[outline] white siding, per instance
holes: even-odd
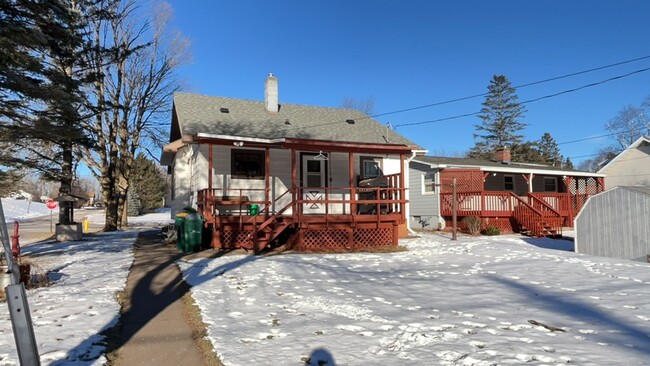
[[[645,261],[650,252],[650,195],[623,187],[615,188],[591,197],[576,219],[575,226],[576,231],[575,246],[576,252],[586,254],[617,258]]]
[[[191,205],[196,207],[196,192],[201,189],[208,189],[208,183],[209,145],[203,145],[199,148],[195,145],[194,150],[189,146],[182,147],[176,155],[173,167],[174,175],[175,198],[169,203],[172,210],[172,217],[184,207]],[[253,193],[246,192],[250,199],[260,201],[264,200],[265,181],[261,179],[239,179],[231,177],[231,152],[236,147],[220,145],[212,145],[213,159],[212,182],[213,188],[234,189],[226,191],[231,195],[238,195],[236,188],[261,190]],[[270,149],[270,168],[271,190],[270,197],[272,201],[286,192],[291,186],[291,150],[279,149]],[[330,199],[339,200],[349,200],[349,186],[350,182],[348,162],[348,153],[330,153],[327,165],[328,187],[340,189],[331,189]],[[381,162],[383,174],[396,174],[401,172],[399,156],[371,155]],[[291,202],[291,194],[286,194],[277,202],[276,206],[271,208],[271,213],[281,209]],[[329,209],[329,213],[349,213],[349,205],[332,204]],[[354,182],[360,173],[360,154],[354,154]],[[300,178],[300,152],[296,152],[297,173]],[[265,151],[263,149],[249,148],[245,146],[241,149]],[[290,214],[290,209],[284,212]]]
[[[641,185],[650,186],[650,145],[646,144],[641,144],[638,148],[630,150],[623,156],[621,156],[598,173],[606,174],[605,183],[606,188],[612,188],[616,186],[639,186]]]

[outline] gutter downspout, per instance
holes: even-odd
[[[411,155],[406,161],[406,166],[404,170],[405,181],[408,182],[409,188],[407,191],[406,189],[405,198],[408,203],[406,206],[405,215],[406,213],[406,227],[408,232],[412,235],[418,235],[411,228],[410,223],[410,164],[411,160],[415,158],[416,154],[420,152],[426,154],[429,150],[412,150]]]

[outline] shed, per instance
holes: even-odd
[[[593,196],[589,199],[575,220],[575,249],[578,253],[647,262],[649,260],[650,252],[650,186],[618,186],[614,188]]]

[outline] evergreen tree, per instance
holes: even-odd
[[[532,163],[545,164],[545,160],[540,152],[539,147],[537,142],[532,142],[528,141],[512,145],[511,150],[511,156],[514,156],[513,160],[520,162]]]
[[[137,191],[133,190],[129,190],[127,194],[127,210],[128,216],[138,216],[142,214],[143,210],[142,203]]]
[[[5,140],[2,165],[37,169],[45,179],[60,181],[60,195],[71,194],[74,169],[73,147],[79,144],[92,145],[81,125],[82,80],[75,75],[75,70],[81,67],[79,53],[83,47],[82,22],[72,2],[65,0],[33,1],[21,0],[0,0],[0,91],[0,121],[1,129],[0,134]],[[60,223],[69,223],[71,204],[60,207]]]
[[[572,162],[569,157],[567,157],[564,162],[562,167],[565,169],[568,169],[573,170],[574,168],[574,166]]]
[[[554,139],[549,132],[545,132],[540,139],[537,144],[540,154],[542,158],[542,162],[547,165],[554,166],[561,166],[563,162],[563,158],[561,154],[557,143]]]
[[[159,166],[152,161],[146,158],[141,152],[134,160],[132,168],[131,179],[129,193],[133,192],[139,198],[142,212],[149,212],[155,209],[162,207],[163,198],[167,189],[164,176]],[[131,210],[131,202],[127,205]]]
[[[524,136],[518,133],[526,126],[522,121],[525,110],[524,106],[519,103],[515,88],[512,87],[508,79],[503,75],[494,75],[488,87],[488,95],[483,103],[483,107],[478,117],[482,120],[482,124],[475,125],[477,133],[474,134],[474,138],[478,140],[475,145],[470,151],[468,156],[473,158],[494,159],[494,153],[497,148],[502,147],[511,147],[521,143]],[[514,151],[512,155],[513,160],[520,160]]]

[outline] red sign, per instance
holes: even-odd
[[[58,207],[58,203],[52,199],[49,199],[46,203],[46,207],[51,210],[53,210],[57,208]]]

